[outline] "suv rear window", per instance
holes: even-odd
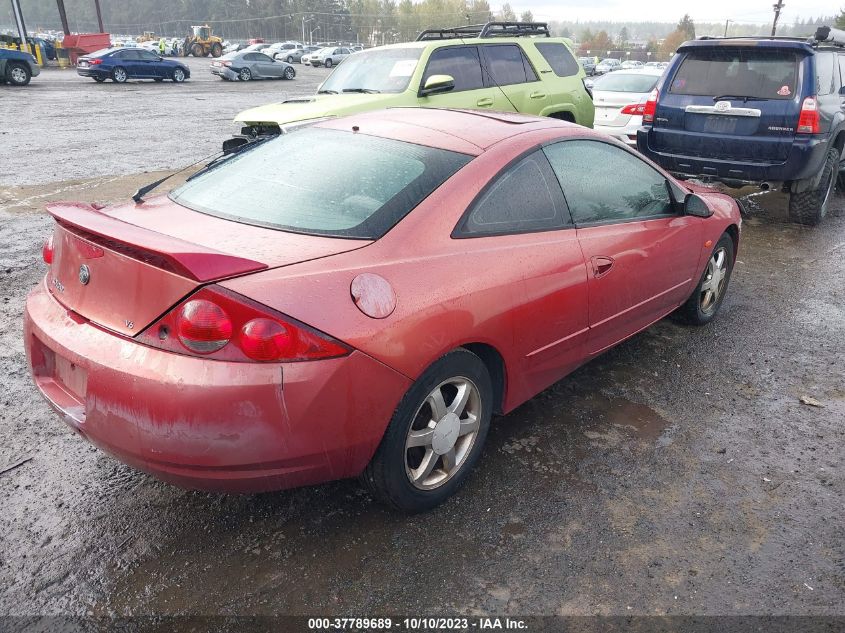
[[[365,239],[377,239],[383,235],[473,157],[455,152],[343,131],[315,128],[306,128],[274,138],[247,149],[191,180],[170,195],[176,203],[200,212],[248,224],[306,234]],[[296,161],[285,160],[295,155]]]
[[[718,48],[688,51],[670,85],[671,94],[720,97],[741,97],[790,100],[794,98],[798,72],[798,59],[795,53],[784,50],[740,49]]]

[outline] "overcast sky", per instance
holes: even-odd
[[[650,0],[589,0],[589,2],[572,0],[538,0],[534,2],[523,0],[512,0],[511,5],[517,14],[527,9],[532,11],[535,19],[550,20],[672,21],[676,21],[685,13],[689,13],[694,21],[709,22],[723,22],[727,19],[751,23],[770,23],[773,16],[772,4],[776,0],[752,0],[748,3],[735,0]],[[807,18],[838,13],[839,2],[821,2],[817,0],[787,0],[781,16],[781,23],[791,24],[797,16]],[[495,12],[503,2],[489,2]]]

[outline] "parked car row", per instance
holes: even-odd
[[[466,27],[423,32],[415,43],[386,46],[351,55],[326,78],[314,98],[253,109],[238,116],[242,140],[170,194],[107,209],[77,203],[50,205],[56,225],[42,252],[49,272],[26,300],[25,345],[36,386],[73,429],[128,464],[180,485],[226,491],[263,491],[358,476],[382,502],[409,513],[431,509],[455,493],[481,458],[492,414],[509,412],[585,362],[672,313],[693,326],[714,320],[727,292],[741,239],[740,203],[690,180],[703,177],[744,184],[777,174],[791,194],[790,211],[798,221],[813,223],[823,216],[840,169],[845,136],[841,102],[845,89],[845,32],[821,29],[814,39],[698,40],[684,44],[668,68],[618,68],[595,80],[595,108],[584,86],[585,72],[563,39],[544,37],[545,24],[492,24],[470,36]],[[225,61],[261,55],[261,63],[286,64],[252,49],[228,55]],[[639,153],[631,147],[630,121],[636,122]],[[596,165],[612,176],[596,187]]]

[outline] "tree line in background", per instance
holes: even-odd
[[[318,41],[356,41],[372,45],[413,40],[422,29],[480,23],[495,19],[531,21],[535,18],[529,10],[518,14],[506,3],[494,11],[486,0],[272,0],[101,0],[104,23],[111,34],[137,35],[149,30],[165,36],[183,36],[191,25],[209,23],[223,39],[240,40],[259,37],[275,41],[298,39]],[[670,55],[681,42],[699,35],[759,35],[768,33],[771,24],[717,23],[694,23],[688,14],[676,24],[655,22],[551,21],[552,33],[574,39],[578,48],[600,56],[609,51],[642,50]],[[28,30],[60,29],[60,24],[55,0],[22,0]],[[65,0],[70,29],[77,32],[97,31],[93,0]],[[845,12],[835,16],[813,18],[779,26],[778,35],[810,35],[818,25],[835,23],[845,29]],[[7,18],[0,11],[0,23],[13,24],[11,9]]]

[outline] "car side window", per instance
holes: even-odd
[[[537,43],[536,48],[549,64],[556,75],[560,77],[565,77],[575,75],[579,72],[579,67],[578,63],[574,58],[568,48],[563,43]]]
[[[118,51],[111,56],[116,59],[125,60],[137,59],[136,54],[135,56],[135,51],[129,50],[122,51]]]
[[[617,222],[674,213],[665,177],[642,160],[620,147],[605,142],[588,140],[573,140],[560,142],[545,147],[544,151],[561,185],[566,202],[576,225]]]
[[[817,88],[817,95],[822,96],[831,94],[834,90],[834,71],[835,59],[833,53],[816,53],[816,60]]]
[[[468,237],[542,231],[559,229],[571,224],[559,185],[542,150],[537,150],[507,168],[493,180],[479,196],[461,220],[453,233],[454,237]]]
[[[423,86],[430,76],[437,75],[451,75],[455,81],[455,87],[451,92],[480,89],[484,87],[480,62],[477,47],[473,46],[461,46],[440,48],[431,53],[422,82]]]
[[[248,61],[262,61],[265,56],[262,55],[258,53],[250,53],[246,55],[245,55],[244,59]]]
[[[509,85],[537,81],[537,77],[529,62],[525,57],[520,47],[516,45],[487,45],[482,47],[486,62],[486,70],[491,76],[494,84],[503,85]]]
[[[146,51],[139,51],[138,54],[142,60],[151,61],[158,61],[158,56],[150,52]]]

